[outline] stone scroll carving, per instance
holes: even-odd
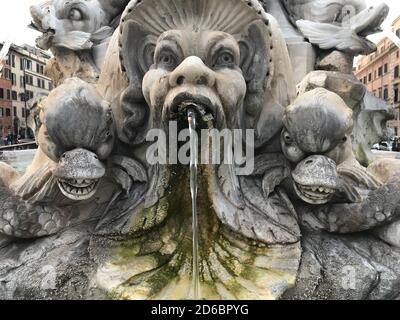
[[[149,136],[156,130],[166,132],[166,141],[173,139],[172,120],[179,129],[188,127],[185,117],[190,107],[199,117],[199,128],[209,130],[252,130],[254,142],[239,138],[240,149],[253,151],[254,168],[245,175],[239,175],[240,163],[204,163],[198,168],[199,266],[201,293],[203,299],[276,299],[395,298],[398,280],[400,251],[398,237],[400,202],[400,177],[397,161],[373,161],[362,128],[377,136],[382,132],[367,130],[366,120],[376,123],[371,107],[372,98],[361,84],[346,72],[351,56],[374,48],[364,37],[375,30],[387,13],[386,5],[367,10],[363,1],[281,1],[279,5],[253,0],[194,0],[54,1],[32,8],[33,25],[44,33],[37,45],[54,50],[55,58],[47,69],[58,85],[47,98],[36,101],[34,112],[38,149],[32,164],[23,176],[4,163],[0,164],[0,298],[49,298],[186,299],[192,295],[192,210],[189,167],[172,162],[173,152],[163,161],[149,162],[149,155],[160,156]],[[288,25],[279,25],[290,20],[315,45],[325,50],[324,57],[343,49],[348,58],[331,60],[329,69],[310,72],[296,87],[293,56],[287,35]],[[341,271],[350,266],[355,269],[357,289],[347,290],[342,286]],[[347,17],[340,15],[349,4],[357,10],[351,24],[355,29],[345,34]],[[332,30],[344,36],[334,43],[321,41]],[[319,28],[318,40],[302,26]],[[276,15],[276,19],[262,5]]]

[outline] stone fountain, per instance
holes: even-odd
[[[400,266],[400,161],[374,158],[369,149],[386,132],[386,121],[392,117],[389,107],[371,95],[351,73],[354,55],[371,53],[377,48],[365,37],[378,31],[388,12],[386,4],[367,9],[364,1],[230,0],[103,0],[75,1],[53,0],[31,8],[32,27],[43,33],[36,44],[55,53],[46,70],[58,86],[46,98],[37,102],[34,109],[38,150],[30,167],[22,175],[6,164],[0,163],[0,298],[75,299],[376,299],[399,298]],[[219,161],[198,162],[198,158],[213,149],[220,141],[209,136],[196,140],[198,130],[213,133],[234,131],[252,133],[251,140],[244,136],[226,143],[229,152],[220,154]],[[234,149],[247,152],[246,162],[227,161]],[[171,124],[181,131],[190,127],[190,142],[175,136]],[[189,162],[175,161],[183,154],[190,154]]]

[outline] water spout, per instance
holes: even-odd
[[[198,225],[197,204],[198,184],[197,180],[198,170],[198,136],[196,130],[197,123],[196,122],[196,112],[192,109],[188,109],[188,119],[190,135],[190,145],[191,149],[190,156],[190,185],[192,200],[192,217],[193,239],[193,289],[193,300],[200,300],[200,288],[199,265],[199,234]]]

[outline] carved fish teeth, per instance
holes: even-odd
[[[72,179],[64,180],[66,179],[61,179],[60,181],[60,185],[63,190],[68,194],[75,198],[81,198],[91,194],[95,189],[97,185],[97,181],[93,180],[77,179]]]

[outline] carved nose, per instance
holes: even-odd
[[[195,56],[190,56],[183,61],[170,75],[170,87],[176,87],[185,84],[198,85],[202,85],[210,87],[213,87],[215,83],[215,78],[212,70],[205,66],[205,65],[201,59]]]

